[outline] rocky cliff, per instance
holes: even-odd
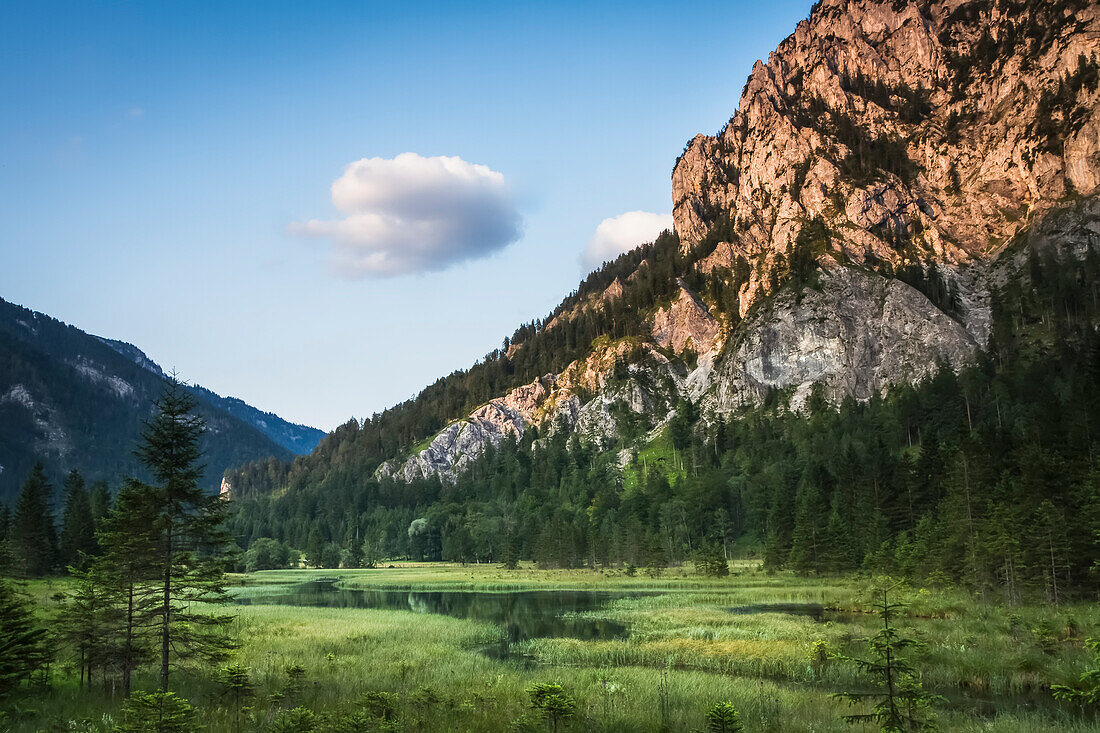
[[[622,460],[661,431],[681,406],[694,405],[707,422],[778,392],[790,409],[800,410],[817,385],[826,400],[869,399],[894,385],[917,382],[944,366],[958,369],[980,355],[991,339],[993,294],[1015,275],[1027,253],[1045,248],[1079,259],[1100,244],[1100,103],[1100,4],[1082,0],[822,0],[767,59],[754,65],[733,116],[717,135],[692,138],[671,174],[675,234],[594,271],[547,319],[523,327],[478,368],[498,374],[519,374],[527,356],[526,385],[514,380],[465,416],[449,413],[444,427],[378,468],[375,477],[407,481],[436,477],[450,483],[491,446],[568,431],[603,449],[618,448]],[[326,444],[298,469],[325,472]],[[349,434],[368,447],[383,441],[365,427]],[[568,359],[545,358],[551,345],[568,353]],[[455,375],[448,389],[471,381],[472,373]]]
[[[917,261],[955,265],[988,259],[1018,232],[1067,195],[1095,193],[1100,183],[1100,110],[1097,105],[1097,59],[1100,55],[1100,5],[1086,0],[823,0],[768,59],[753,66],[734,117],[716,136],[695,136],[675,165],[672,180],[675,227],[686,249],[717,229],[725,240],[708,267],[746,259],[752,274],[739,284],[741,315],[775,288],[775,277],[807,224],[819,218],[834,234],[829,244],[846,262],[897,265]]]

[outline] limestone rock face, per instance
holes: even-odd
[[[716,389],[707,404],[715,412],[727,412],[743,404],[759,401],[770,389],[793,389],[791,407],[802,407],[814,383],[820,383],[830,401],[837,402],[848,396],[864,401],[892,384],[915,382],[933,373],[940,363],[957,368],[971,361],[980,346],[965,328],[931,303],[923,294],[904,283],[847,267],[822,273],[821,291],[806,289],[798,303],[794,294],[785,293],[754,313],[734,351],[722,360],[713,379]]]
[[[522,414],[498,401],[492,401],[477,410],[465,419],[452,423],[435,435],[427,446],[407,459],[402,466],[390,461],[383,463],[375,474],[380,477],[398,478],[406,482],[436,476],[451,483],[473,461],[483,454],[489,445],[498,446],[507,437],[520,438],[528,424]]]
[[[823,0],[767,60],[754,66],[732,120],[716,136],[695,136],[677,162],[672,178],[675,229],[688,249],[722,221],[730,220],[734,236],[701,267],[731,266],[733,253],[745,257],[753,272],[742,286],[741,316],[769,289],[769,278],[808,221],[820,216],[832,233],[830,246],[857,263],[918,261],[960,264],[984,259],[1068,193],[1091,194],[1100,189],[1100,113],[1094,63],[1100,58],[1100,4],[1087,0],[906,0]]]
[[[447,426],[412,456],[383,463],[377,474],[407,481],[427,476],[452,481],[489,447],[538,425],[540,437],[565,429],[604,449],[616,448],[627,432],[655,431],[668,421],[680,399],[697,402],[707,420],[728,413],[777,389],[787,391],[791,408],[800,409],[817,383],[827,400],[868,399],[894,385],[919,381],[943,365],[958,368],[972,362],[991,337],[991,293],[1024,269],[1028,250],[1049,247],[1081,259],[1089,246],[1100,247],[1100,3],[1088,0],[823,0],[766,61],[755,64],[731,121],[716,135],[691,139],[672,174],[675,229],[694,269],[681,272],[671,303],[653,305],[641,330],[619,340],[598,337],[587,353],[556,374],[544,375]],[[643,259],[634,272],[616,277],[607,288],[567,300],[542,328],[549,329],[606,307],[658,266]],[[793,278],[809,237],[816,269],[800,292],[782,285]],[[935,277],[950,295],[908,276],[938,301],[893,276],[902,266]],[[734,292],[710,288],[716,279],[737,285]],[[703,282],[702,293],[686,284]]]
[[[705,354],[711,352],[718,345],[719,333],[719,326],[705,305],[690,292],[681,280],[679,284],[679,294],[669,307],[658,309],[653,319],[652,334],[653,341],[662,348],[669,349],[676,354],[681,354],[689,348],[697,354]]]

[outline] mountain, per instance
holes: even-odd
[[[545,320],[527,325],[470,371],[452,375],[361,428],[350,424],[330,440],[343,444],[353,430],[373,457],[385,458],[378,476],[454,478],[489,445],[558,419],[603,446],[618,436],[611,406],[622,402],[657,425],[680,397],[700,402],[705,414],[725,414],[776,389],[791,389],[793,405],[803,404],[813,384],[822,384],[833,403],[849,396],[864,400],[894,384],[918,382],[943,362],[956,368],[971,362],[988,343],[991,318],[989,264],[1017,237],[1057,207],[1100,188],[1100,115],[1097,104],[1100,9],[1088,0],[970,0],[965,2],[826,0],[748,77],[736,114],[716,136],[695,136],[677,161],[672,175],[676,232],[595,272]],[[617,360],[646,372],[649,383],[609,392],[605,388]],[[315,457],[301,460],[301,470],[325,472],[326,445]],[[812,277],[815,287],[803,294],[790,287]]]
[[[918,535],[932,546],[951,535],[972,554],[943,560],[955,572],[979,555],[975,521],[962,530],[951,524],[964,485],[967,516],[982,515],[989,538],[1013,522],[1066,529],[1069,516],[1089,543],[1098,470],[1091,461],[1100,359],[1100,6],[1087,0],[822,0],[766,61],[755,64],[731,121],[715,136],[695,136],[675,164],[671,178],[675,229],[596,270],[546,318],[523,326],[471,369],[441,378],[415,398],[361,424],[350,422],[326,437],[309,457],[239,467],[225,476],[240,504],[236,528],[242,540],[273,535],[300,547],[376,535],[390,553],[485,560],[511,531],[523,555],[566,565],[605,556],[638,564],[654,542],[664,557],[682,557],[715,535],[764,547],[770,562],[809,567],[807,543],[821,541],[829,521],[852,549],[828,567],[852,567]],[[1067,538],[1075,573],[1096,551]],[[1039,465],[1065,479],[1057,488],[1035,473]]]
[[[277,444],[296,455],[308,454],[324,436],[324,432],[318,429],[299,424],[287,422],[275,414],[263,411],[249,405],[240,399],[232,397],[223,397],[199,385],[192,385],[188,388],[199,400],[225,412],[254,427]],[[131,344],[117,340],[95,337],[140,366],[162,377],[165,376],[162,369],[139,349]]]
[[[93,336],[46,315],[0,300],[0,500],[13,497],[35,460],[43,459],[56,486],[62,474],[75,467],[91,480],[105,479],[114,484],[126,476],[143,474],[132,453],[143,421],[151,414],[153,400],[159,395],[165,374],[139,348],[127,343]],[[203,388],[192,386],[209,429],[204,439],[207,488],[217,488],[226,467],[269,456],[286,459],[312,448],[322,435],[320,431],[284,421],[233,398],[223,398]]]

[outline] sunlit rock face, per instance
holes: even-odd
[[[732,247],[749,261],[753,273],[740,294],[742,316],[769,290],[769,275],[807,222],[820,216],[834,234],[832,245],[850,261],[898,264],[905,260],[958,264],[987,259],[1033,219],[1069,194],[1092,194],[1100,187],[1100,115],[1095,75],[1086,62],[1100,57],[1100,4],[1086,0],[1009,2],[1004,0],[823,0],[770,57],[753,68],[734,116],[719,134],[691,139],[672,176],[675,228],[686,248],[695,244],[723,219],[732,220]],[[729,245],[714,255],[730,261]]]
[[[1100,4],[1084,0],[823,0],[765,62],[755,64],[732,120],[719,134],[692,139],[671,175],[675,226],[686,254],[706,238],[710,250],[679,278],[672,299],[648,305],[643,335],[614,341],[598,338],[585,357],[493,401],[448,426],[409,456],[383,464],[378,474],[408,481],[424,477],[453,481],[476,458],[508,438],[521,439],[534,425],[542,437],[564,431],[630,458],[622,439],[624,418],[652,432],[667,423],[680,399],[698,403],[706,420],[718,419],[779,389],[792,409],[801,409],[816,384],[829,401],[869,399],[895,385],[920,381],[942,365],[956,369],[973,361],[990,340],[992,294],[1035,248],[1051,248],[1080,260],[1089,246],[1100,247],[1100,94]],[[804,227],[827,233],[812,284],[795,292],[778,277]],[[543,327],[556,328],[620,298],[650,263],[643,260],[637,271],[558,314]],[[907,265],[920,265],[951,289],[950,303],[937,302],[891,274]],[[739,284],[733,306],[721,306],[688,285],[700,274]]]

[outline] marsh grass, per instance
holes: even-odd
[[[841,651],[873,632],[878,619],[867,610],[864,583],[842,578],[807,579],[785,574],[767,575],[746,562],[728,579],[711,580],[674,570],[656,580],[611,573],[411,564],[371,571],[272,571],[234,578],[253,605],[238,606],[234,632],[243,643],[232,663],[248,667],[258,695],[242,717],[242,730],[268,730],[279,716],[301,707],[321,718],[353,713],[360,716],[357,730],[482,731],[547,728],[530,708],[528,690],[537,683],[560,684],[577,703],[576,715],[560,730],[641,731],[705,729],[705,712],[717,702],[733,701],[748,731],[857,731],[840,719],[852,709],[829,694],[864,684],[851,668],[823,657],[822,650]],[[938,712],[941,729],[954,731],[1079,732],[1100,730],[1096,720],[1049,699],[1048,684],[1072,682],[1089,659],[1082,639],[1100,633],[1100,610],[1093,603],[1054,608],[983,605],[961,591],[912,588],[905,592],[910,606],[902,624],[928,645],[917,661],[927,687],[950,700]],[[499,643],[500,631],[494,624],[408,611],[268,605],[263,600],[285,584],[333,577],[344,587],[488,590],[586,589],[647,591],[578,616],[611,619],[630,625],[630,638],[619,640],[535,639],[512,646],[513,658],[495,660],[482,651]],[[80,692],[72,670],[55,667],[51,689],[26,700],[11,729],[18,731],[57,730],[107,731],[111,717],[117,719],[120,700],[99,690]],[[219,687],[213,670],[181,670],[175,678],[178,692],[199,707],[207,731],[234,731],[235,704]],[[782,613],[731,614],[730,608],[769,603],[813,603],[829,609],[825,621]],[[44,601],[65,583],[36,583],[30,589]],[[288,686],[287,667],[306,670],[299,686]],[[154,678],[138,677],[137,689],[152,689]]]

